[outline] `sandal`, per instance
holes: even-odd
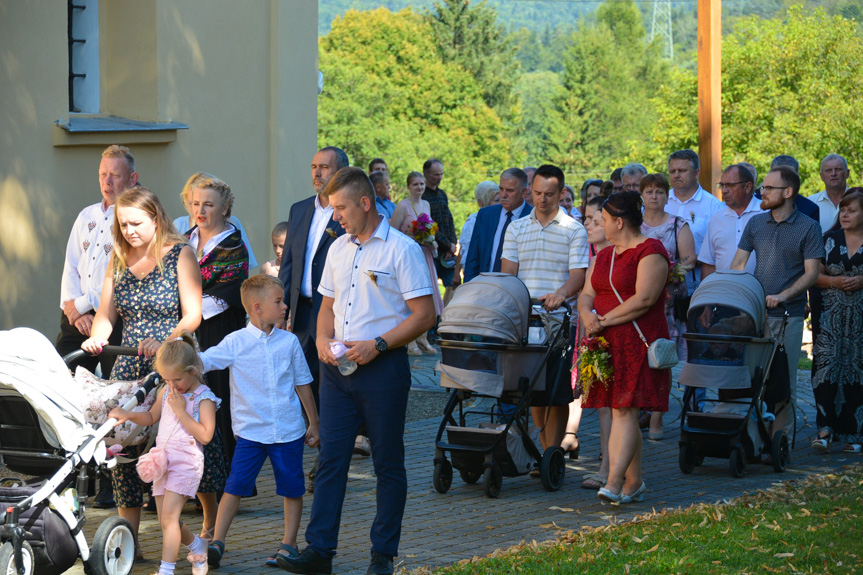
[[[565,453],[569,453],[569,460],[576,460],[579,458],[580,446],[580,441],[576,432],[565,432],[565,436],[568,435],[573,435],[575,439],[576,443],[574,448],[565,449]]]
[[[207,551],[208,563],[210,567],[218,568],[225,551],[224,543],[218,540],[214,540],[209,545]]]
[[[278,567],[277,558],[279,556],[288,557],[293,558],[299,556],[299,552],[297,548],[284,543],[280,545],[278,550],[266,559],[265,565],[274,567]],[[288,553],[280,553],[280,551],[285,551]]]
[[[820,429],[817,435],[813,439],[810,446],[816,451],[824,453],[829,453],[831,450],[831,445],[832,431],[828,426]]]
[[[844,446],[843,451],[845,453],[860,454],[863,450],[863,445],[856,443],[849,443]]]
[[[211,528],[207,528],[202,525],[202,530],[199,536],[199,538],[203,539],[209,542],[214,539],[214,533],[215,525]]]
[[[580,487],[591,490],[598,490],[604,486],[608,479],[595,474],[589,474],[584,477]]]

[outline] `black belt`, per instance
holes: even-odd
[[[309,297],[299,296],[298,298],[298,302],[306,305],[310,307],[313,307],[313,299]]]

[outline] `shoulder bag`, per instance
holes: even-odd
[[[676,343],[669,339],[663,338],[659,338],[649,344],[637,323],[634,319],[632,322],[641,340],[647,348],[648,363],[650,368],[660,370],[669,369],[677,365],[678,361],[677,348]],[[612,277],[616,250],[613,247],[609,276],[609,283],[618,300],[623,304],[623,300],[613,284]]]

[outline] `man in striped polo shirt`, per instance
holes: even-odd
[[[516,276],[524,282],[533,298],[540,300],[546,310],[555,310],[568,298],[575,296],[583,286],[588,265],[588,243],[585,229],[558,206],[565,184],[563,172],[557,166],[543,165],[537,169],[533,179],[532,194],[534,209],[528,216],[512,222],[507,228],[502,256],[501,271]],[[558,353],[553,353],[546,367],[547,374],[546,391],[535,393],[532,402],[532,413],[534,424],[542,429],[540,437],[543,449],[560,445],[564,437],[568,416],[568,405],[573,399],[570,377],[572,349],[562,359]],[[559,370],[561,377],[554,381]],[[562,369],[558,369],[562,361]]]

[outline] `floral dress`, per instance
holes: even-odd
[[[822,290],[823,304],[820,320],[821,329],[815,339],[812,384],[817,411],[816,420],[818,428],[831,427],[836,439],[847,443],[863,443],[863,290],[849,291],[826,288]],[[848,253],[844,230],[839,229],[825,234],[825,273],[830,276],[863,276],[863,246],[852,254]]]
[[[682,337],[686,330],[685,324],[674,317],[674,302],[678,296],[686,297],[686,283],[682,281],[675,284],[669,283],[667,287],[667,295],[665,299],[664,309],[671,340],[676,342],[677,346],[678,358],[682,361],[686,359],[687,353],[686,340]],[[647,237],[659,240],[665,248],[672,262],[676,262],[680,259],[677,247],[677,237],[684,226],[688,225],[683,219],[676,216],[670,215],[665,222],[655,227],[642,223],[640,232]]]
[[[436,315],[440,315],[444,306],[438,288],[438,279],[434,263],[432,246],[425,244],[421,245],[430,273],[430,277],[434,286],[433,297]],[[428,202],[424,200],[419,200],[419,205],[420,211],[418,212],[409,198],[402,201],[406,203],[405,210],[405,217],[401,225],[400,231],[411,237],[410,229],[412,222],[418,219],[420,214],[424,213],[430,216],[430,210]]]

